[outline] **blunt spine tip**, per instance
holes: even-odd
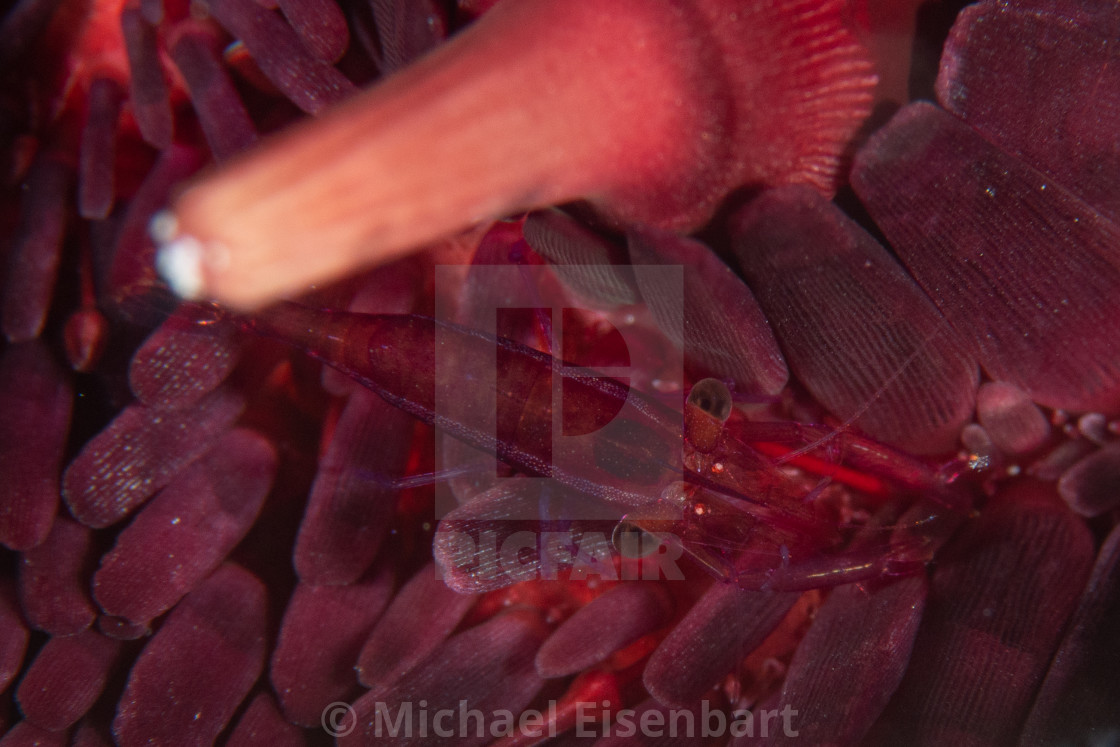
[[[173,291],[182,298],[194,300],[201,297],[204,286],[202,267],[204,248],[200,241],[190,236],[181,236],[159,247],[156,258],[156,268],[159,274],[170,286]]]

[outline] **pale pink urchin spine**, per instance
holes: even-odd
[[[829,194],[834,188],[849,141],[869,111],[875,79],[864,52],[842,23],[843,2],[696,0],[686,3],[633,1],[602,4],[577,0],[505,0],[454,39],[414,65],[314,121],[291,130],[191,186],[174,202],[164,258],[174,285],[188,295],[211,296],[233,307],[250,308],[401,254],[479,223],[533,208],[585,199],[607,220],[691,231],[703,225],[733,189],[806,182]]]

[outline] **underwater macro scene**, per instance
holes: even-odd
[[[0,49],[0,745],[601,744],[1120,745],[1120,205],[1120,4],[1112,0],[205,0],[3,0]]]

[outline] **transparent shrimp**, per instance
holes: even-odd
[[[282,303],[243,323],[253,331],[282,339],[350,376],[396,406],[481,451],[492,454],[522,474],[553,479],[562,489],[613,506],[621,517],[615,540],[639,530],[676,546],[719,577],[745,588],[792,589],[818,587],[920,571],[932,553],[935,532],[913,531],[935,513],[964,517],[968,503],[931,466],[857,435],[793,423],[753,423],[732,415],[730,395],[720,382],[705,380],[694,386],[682,420],[680,411],[615,379],[569,365],[521,343],[420,315],[372,315],[320,310]],[[880,474],[891,492],[923,499],[923,508],[894,528],[868,529],[849,544],[851,532],[832,501],[821,498],[822,480],[797,477],[752,446],[751,442],[784,443],[793,449],[826,451],[821,463],[835,467],[824,480],[842,479],[841,467],[866,467]],[[563,391],[563,407],[555,406],[555,390]],[[507,499],[512,488],[505,485],[499,497]]]

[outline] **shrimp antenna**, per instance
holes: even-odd
[[[855,422],[867,412],[873,404],[883,397],[888,389],[895,384],[925,348],[943,333],[944,328],[937,328],[923,339],[921,343],[853,414],[836,426],[827,434],[799,448],[789,452],[775,459],[775,463],[779,465],[785,464],[819,449],[844,433],[850,431],[853,427]]]

